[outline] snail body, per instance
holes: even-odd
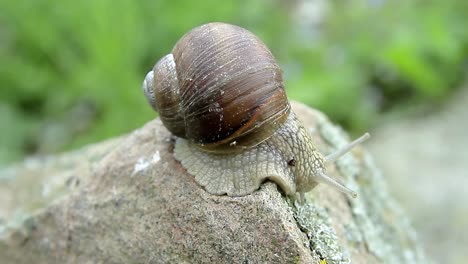
[[[325,175],[325,165],[348,151],[355,145],[367,138],[367,134],[333,156],[333,160],[322,156],[316,148],[310,136],[292,110],[285,94],[281,71],[270,51],[262,41],[249,31],[233,25],[221,23],[210,23],[195,28],[183,36],[177,43],[170,54],[163,57],[147,75],[143,84],[143,90],[149,102],[155,111],[159,111],[162,122],[177,138],[173,155],[207,192],[218,195],[241,196],[249,194],[258,189],[262,182],[268,179],[278,184],[285,194],[294,196],[298,193],[302,194],[310,190],[320,182],[326,182],[349,194],[356,196],[353,192],[331,178]]]

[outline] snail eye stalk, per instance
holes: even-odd
[[[368,133],[366,133],[360,137],[341,149],[340,149],[333,153],[325,157],[326,162],[328,163],[332,163],[334,162],[345,154],[352,150],[355,146],[365,141],[370,138],[370,134]]]

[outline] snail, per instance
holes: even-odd
[[[303,199],[305,193],[311,190],[319,183],[326,183],[355,198],[356,193],[325,174],[326,163],[331,163],[369,137],[368,132],[337,152],[325,157],[317,150],[310,135],[293,112],[286,96],[282,78],[282,72],[271,52],[261,40],[249,31],[238,26],[222,23],[208,23],[195,28],[184,35],[176,44],[171,53],[161,58],[146,76],[143,85],[143,91],[152,108],[160,114],[161,121],[170,132],[177,137],[174,149],[174,156],[189,173],[195,177],[195,181],[211,194],[234,196],[243,196],[253,193],[266,179],[275,182],[287,195]]]

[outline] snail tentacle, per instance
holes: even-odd
[[[333,153],[326,156],[325,159],[327,163],[332,163],[334,162],[344,155],[349,152],[356,146],[362,143],[371,137],[369,133],[365,133],[360,137],[356,139],[347,145]]]
[[[339,182],[331,177],[327,175],[323,172],[319,173],[320,174],[315,175],[315,180],[316,178],[317,182],[326,184],[333,187],[338,190],[346,194],[351,196],[351,197],[355,198],[357,197],[357,193]]]

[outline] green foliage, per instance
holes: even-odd
[[[458,84],[462,77],[468,48],[466,5],[463,0],[433,1],[408,1],[362,0],[326,2],[325,17],[317,26],[299,26],[307,17],[298,20],[296,2],[278,1],[215,1],[177,1],[147,0],[139,1],[111,0],[55,1],[51,0],[19,1],[0,0],[0,152],[0,163],[17,159],[27,153],[48,153],[100,140],[129,131],[140,126],[155,116],[142,95],[141,83],[146,73],[155,63],[157,59],[168,53],[179,38],[194,26],[213,21],[221,21],[240,25],[252,31],[265,41],[277,57],[285,72],[286,85],[289,96],[318,108],[354,130],[361,130],[376,118],[378,112],[407,101],[435,102],[441,99]]]
[[[129,131],[145,123],[156,115],[149,107],[141,91],[142,80],[158,59],[169,52],[177,40],[187,31],[197,25],[212,21],[223,21],[240,24],[267,35],[265,39],[277,37],[285,27],[276,22],[285,20],[286,14],[275,1],[257,1],[252,9],[247,1],[206,1],[149,1],[102,0],[66,1],[39,0],[35,1],[1,1],[0,6],[0,60],[3,66],[0,70],[0,106],[2,123],[0,161],[14,160],[26,152],[51,152],[103,139]]]
[[[357,0],[353,1],[333,1],[328,10],[325,24],[320,29],[320,38],[296,43],[290,58],[297,58],[296,63],[302,72],[287,81],[291,96],[323,110],[337,120],[345,124],[353,130],[364,130],[376,118],[378,113],[404,103],[431,103],[438,102],[457,86],[463,77],[467,54],[468,36],[465,29],[468,24],[467,10],[465,1],[456,0],[440,1],[394,1],[377,0],[371,1]]]

